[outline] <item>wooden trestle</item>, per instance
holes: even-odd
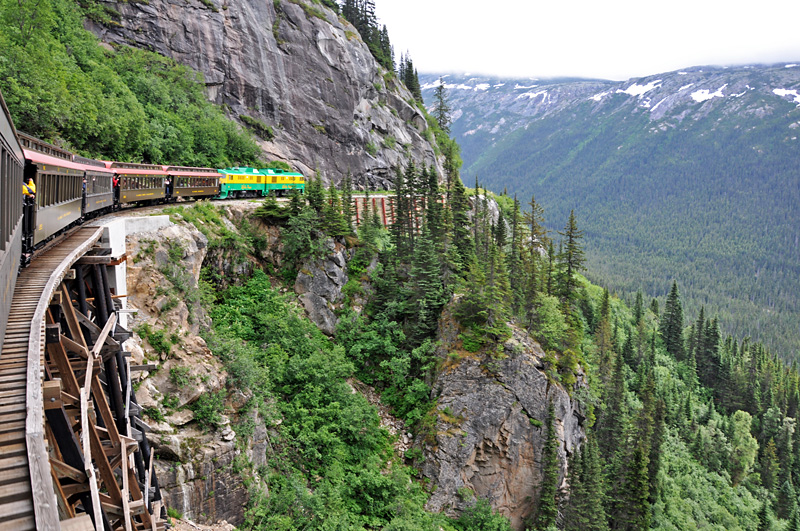
[[[80,228],[37,259],[18,276],[0,361],[0,530],[155,530],[165,528],[159,488],[152,467],[153,454],[141,429],[145,429],[130,384],[130,364],[120,345],[130,334],[119,326],[102,258],[84,256],[102,236],[102,227]]]

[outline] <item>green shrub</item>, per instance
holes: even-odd
[[[193,378],[190,375],[191,370],[190,367],[184,366],[177,367],[175,366],[170,368],[170,372],[169,377],[171,382],[179,388],[183,388],[190,384]]]
[[[259,120],[243,114],[239,114],[239,119],[244,123],[252,130],[254,131],[257,136],[265,140],[269,141],[273,140],[275,135],[272,127]]]
[[[369,155],[374,156],[376,155],[377,151],[377,146],[372,142],[368,142],[365,148],[365,149]]]
[[[154,330],[148,323],[143,324],[135,330],[140,337],[146,340],[157,353],[162,354],[169,354],[172,345],[170,343],[164,330]]]
[[[195,420],[205,429],[210,430],[214,430],[222,423],[222,419],[224,408],[225,392],[221,390],[215,393],[207,393],[200,395],[197,401],[193,404],[192,409],[195,415]]]

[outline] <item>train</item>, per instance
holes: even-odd
[[[8,125],[4,135],[9,146],[16,146],[14,159],[23,163],[23,173],[17,184],[33,179],[36,188],[35,201],[24,215],[21,256],[23,266],[35,249],[68,227],[131,204],[142,205],[188,200],[263,197],[270,194],[282,195],[294,189],[305,192],[305,179],[301,173],[272,168],[257,169],[241,167],[220,169],[104,161],[85,158],[21,132],[15,132],[5,109],[5,121]],[[21,197],[11,191],[3,198]]]
[[[263,197],[271,194],[283,195],[292,190],[305,191],[305,180],[303,174],[281,169],[236,167],[223,169],[104,161],[86,158],[16,130],[3,97],[0,92],[0,346],[4,336],[18,271],[29,263],[35,251],[68,229],[92,218],[129,206],[154,204],[189,200]],[[33,180],[36,194],[23,200],[22,190],[29,179]]]

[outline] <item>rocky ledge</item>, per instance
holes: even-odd
[[[442,368],[434,384],[433,396],[437,401],[434,428],[418,436],[417,444],[423,451],[422,473],[430,482],[433,492],[427,509],[455,514],[473,502],[473,495],[488,499],[496,510],[510,518],[514,529],[521,530],[535,508],[543,475],[541,458],[545,442],[547,413],[550,402],[554,405],[560,467],[559,483],[563,484],[567,469],[567,458],[585,439],[583,407],[574,397],[586,386],[582,373],[572,390],[550,380],[544,370],[542,348],[523,331],[515,328],[512,337],[496,352],[469,353],[461,349],[457,324],[446,312],[440,322],[440,331]]]

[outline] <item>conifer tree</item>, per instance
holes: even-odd
[[[411,277],[413,281],[413,303],[416,309],[416,321],[414,334],[416,341],[420,343],[435,332],[438,322],[438,316],[444,301],[443,297],[444,293],[440,275],[440,267],[430,228],[426,224],[418,240],[413,259],[413,263],[411,271]]]
[[[314,175],[310,177],[306,190],[307,199],[311,207],[318,213],[322,212],[325,202],[325,193],[318,170]]]
[[[450,199],[448,203],[452,218],[453,230],[453,242],[456,248],[460,263],[465,268],[471,263],[474,252],[473,241],[471,235],[469,218],[468,214],[470,207],[466,190],[460,178],[457,178],[452,181],[451,186]]]
[[[789,523],[786,529],[788,531],[800,531],[800,511],[797,507],[797,504],[795,504],[795,508],[790,515],[789,519]]]
[[[638,324],[641,319],[642,319],[644,315],[643,300],[643,296],[641,290],[637,290],[634,309],[634,315],[633,313],[634,321],[634,325]]]
[[[434,91],[432,114],[440,128],[444,132],[449,135],[450,134],[451,114],[452,110],[446,88],[441,77]]]
[[[657,299],[653,298],[651,301],[650,310],[658,319],[659,316],[659,304]]]
[[[546,266],[543,270],[544,279],[543,283],[546,287],[547,295],[554,296],[555,284],[555,259],[556,255],[552,240],[548,241],[547,256],[547,261]]]
[[[569,219],[563,232],[558,233],[564,237],[563,249],[559,256],[559,268],[558,277],[561,290],[560,294],[564,302],[565,306],[570,306],[577,296],[577,280],[575,275],[584,269],[584,252],[580,243],[584,233],[578,229],[574,210],[571,211]]]
[[[555,428],[555,416],[554,405],[550,402],[546,422],[546,433],[542,458],[542,479],[539,496],[539,500],[534,521],[534,528],[541,531],[547,530],[550,526],[555,525],[558,511],[558,502],[557,498],[558,490],[559,463],[558,454],[558,441]]]
[[[305,203],[305,201],[299,189],[295,188],[289,192],[290,199],[289,212],[292,217],[299,215]]]
[[[353,209],[352,180],[350,172],[348,172],[343,181],[342,202],[342,213],[348,233],[353,233],[353,221],[354,213]]]
[[[394,207],[394,214],[395,220],[391,227],[391,232],[397,252],[399,256],[407,256],[410,251],[410,243],[408,237],[408,233],[410,210],[410,206],[405,175],[397,168],[394,183],[394,198],[395,202]]]
[[[348,234],[349,231],[341,212],[341,201],[336,187],[332,181],[329,186],[327,197],[323,211],[327,230],[332,236],[342,236]]]
[[[544,211],[542,206],[535,201],[535,196],[531,196],[531,200],[528,204],[530,207],[530,211],[525,212],[523,219],[529,229],[530,243],[531,247],[546,248],[548,243],[548,232],[544,227]]]
[[[667,298],[663,314],[660,323],[660,330],[667,352],[680,361],[684,359],[683,324],[683,311],[678,291],[677,282],[673,281],[672,287]]]
[[[525,294],[526,275],[523,269],[523,264],[521,250],[521,244],[520,205],[515,195],[514,199],[511,224],[511,239],[510,250],[508,256],[508,269],[510,273],[510,286],[512,298],[512,314],[519,314],[522,308]]]
[[[796,512],[797,506],[797,495],[794,487],[790,479],[786,479],[781,486],[776,501],[776,513],[779,518],[786,519],[791,519]]]
[[[762,503],[758,513],[758,522],[757,531],[768,531],[772,528],[771,517],[771,512],[768,498],[765,498]]]
[[[605,489],[602,469],[595,437],[589,432],[583,447],[576,452],[570,469],[569,482],[569,498],[565,507],[563,520],[565,531],[604,531],[608,530]]]

